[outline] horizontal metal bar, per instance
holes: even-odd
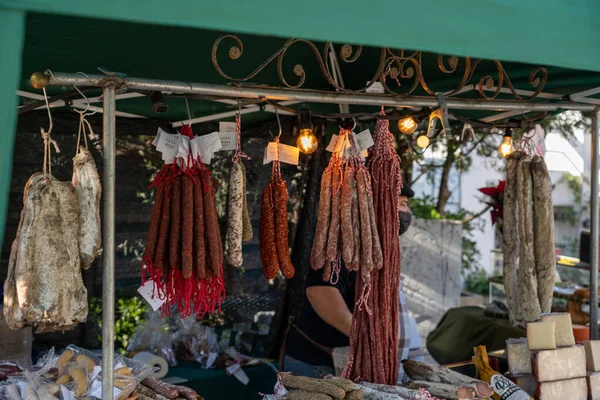
[[[571,94],[570,97],[573,99],[577,99],[582,97],[586,97],[600,93],[600,87],[596,87],[596,88],[589,89],[581,92]]]
[[[361,94],[347,94],[343,92],[323,92],[294,89],[251,87],[245,87],[162,80],[156,80],[137,78],[118,78],[101,75],[91,75],[86,77],[79,74],[59,73],[50,73],[48,85],[101,86],[106,79],[118,79],[122,85],[134,90],[141,90],[209,95],[233,98],[263,98],[276,101],[289,101],[293,100],[320,103],[389,106],[396,107],[401,106],[434,107],[439,106],[437,98],[395,95]],[[447,100],[447,106],[451,109],[476,110],[521,111],[554,111],[558,109],[588,111],[594,110],[594,105],[571,102],[558,102],[554,103],[540,102],[514,101],[475,99],[456,99],[452,98]]]

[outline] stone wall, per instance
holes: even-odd
[[[419,333],[422,340],[422,346],[425,347],[427,335],[432,331],[448,309],[460,306],[461,280],[462,226],[458,223],[433,220],[414,219],[410,228],[401,238],[403,287],[409,313],[416,319]]]

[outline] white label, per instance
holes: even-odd
[[[92,372],[91,372],[89,380],[92,381],[99,375],[102,369],[101,366],[94,366]]]
[[[237,363],[232,365],[226,369],[227,373],[232,375],[242,383],[242,384],[247,385],[249,382],[249,378],[245,373],[241,367],[239,363]]]
[[[337,153],[342,152],[345,148],[349,146],[349,141],[347,135],[344,135],[339,137],[338,136],[336,144],[334,148],[334,152]]]
[[[182,135],[180,138],[178,147],[176,157],[181,158],[187,158],[190,148],[190,139],[186,136]]]
[[[530,400],[531,398],[528,394],[517,386],[511,381],[500,374],[492,375],[490,385],[494,392],[499,395],[501,400]]]
[[[237,135],[235,131],[233,132],[226,132],[220,131],[219,134],[222,147],[221,150],[226,151],[236,150],[237,148]]]
[[[70,391],[65,387],[61,385],[60,387],[62,398],[64,400],[75,400],[74,393]]]
[[[366,150],[373,146],[374,142],[371,133],[369,129],[366,130],[355,135],[355,137],[358,147],[362,150]]]
[[[198,149],[199,154],[201,159],[204,164],[209,164],[215,152],[221,150],[221,142],[219,132],[213,132],[213,133],[206,135],[198,137],[196,142]]]
[[[210,352],[208,355],[208,357],[206,363],[206,368],[211,368],[214,364],[218,356],[218,354],[214,352]]]
[[[279,154],[279,161],[288,164],[294,165],[298,165],[299,159],[299,151],[297,147],[279,144],[279,151],[277,150],[277,146],[275,142],[270,142],[265,150],[265,155],[263,160],[263,164],[267,164],[273,161],[277,161]]]
[[[158,310],[165,302],[167,298],[160,299],[158,295],[158,291],[154,287],[154,280],[149,280],[137,290],[143,298],[147,301],[154,311]]]
[[[88,391],[88,395],[94,397],[101,399],[102,397],[102,382],[99,380],[95,380],[92,384],[92,388]],[[115,387],[113,387],[113,399],[117,399],[121,392],[121,390]]]
[[[156,137],[155,138],[152,143],[156,148],[157,146],[160,138],[163,134],[167,135],[168,133],[161,128],[158,128]]]
[[[196,160],[199,155],[199,151],[197,141],[197,137],[194,137],[194,138],[190,140],[189,144],[193,159]]]
[[[330,141],[328,147],[327,145],[326,151],[333,152],[335,150],[338,139],[338,135],[334,134],[333,134]]]
[[[231,132],[235,133],[237,130],[237,123],[235,122],[219,122],[219,131],[220,133]]]
[[[528,136],[534,135],[531,138],[531,143],[535,153],[536,154],[544,158],[546,152],[545,137],[545,133],[542,127],[538,124],[536,124],[534,129],[528,133]]]
[[[381,82],[375,82],[368,88],[367,88],[365,92],[368,93],[379,93],[381,94],[385,92],[384,86],[383,86]],[[366,83],[369,84],[369,82]]]
[[[164,154],[168,154],[174,157],[177,153],[179,148],[179,139],[181,135],[177,134],[178,135],[166,134],[166,133],[160,135],[158,142],[156,147],[158,151],[162,152],[164,156]]]
[[[288,392],[287,390],[279,380],[278,380],[275,385],[274,390],[274,394],[279,396],[283,396],[287,394]]]

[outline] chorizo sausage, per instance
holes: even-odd
[[[288,209],[287,211],[288,194],[286,182],[281,179],[274,183],[274,202],[275,224],[276,247],[280,270],[285,277],[289,279],[295,275],[295,270],[290,258],[288,240]]]
[[[171,195],[172,198],[171,203],[171,221],[170,244],[169,248],[170,252],[170,267],[172,271],[181,269],[181,199],[182,179],[182,175],[178,175],[174,178]]]
[[[162,208],[163,204],[164,192],[160,187],[157,187],[155,195],[155,200],[151,216],[150,223],[146,245],[143,256],[144,263],[148,262],[152,263],[154,259],[160,229]]]
[[[196,275],[198,279],[206,279],[206,260],[205,237],[204,214],[202,184],[203,183],[199,182],[193,185],[194,209],[194,249],[195,253],[194,258]]]
[[[275,234],[275,217],[273,203],[274,203],[273,194],[273,185],[270,181],[263,191],[260,220],[259,235],[260,253],[263,266],[263,271],[265,278],[272,279],[276,277],[279,270],[279,263],[277,254]]]
[[[380,239],[377,227],[376,217],[374,208],[373,195],[372,191],[367,191],[368,197],[368,206],[370,221],[371,232],[372,246],[372,255],[373,263],[375,268],[380,269],[383,267],[383,256]],[[365,174],[368,177],[369,176]]]
[[[203,198],[205,223],[205,231],[207,239],[207,248],[211,266],[212,274],[218,277],[221,273],[223,258],[223,253],[218,221],[218,216],[217,212],[213,186],[210,183],[208,189],[204,194]]]
[[[167,258],[169,255],[168,248],[169,250],[169,239],[171,220],[171,211],[172,195],[167,190],[167,188],[160,188],[157,190],[164,190],[161,217],[159,234],[156,249],[154,261],[154,266],[160,270],[163,277],[166,277],[168,270],[164,267],[167,262]]]
[[[332,185],[331,208],[331,217],[328,234],[326,256],[326,261],[334,261],[336,260],[339,248],[338,243],[339,234],[341,229],[341,209],[340,205],[342,192],[341,188],[342,178],[342,171],[340,166],[336,165],[333,169],[332,174]]]
[[[193,250],[194,242],[193,238],[194,218],[194,206],[193,189],[194,183],[192,177],[186,174],[182,178],[182,237],[181,241],[182,261],[182,276],[185,280],[191,278],[193,274]]]
[[[372,238],[371,225],[369,211],[367,187],[366,174],[367,173],[364,167],[360,167],[357,172],[358,205],[359,206],[361,245],[361,257],[360,268],[366,283],[370,278],[370,273],[374,267],[372,256]]]
[[[352,228],[352,199],[353,187],[356,183],[355,176],[355,169],[351,166],[347,166],[344,175],[342,187],[341,202],[341,222],[342,230],[341,234],[342,240],[342,253],[343,261],[347,264],[351,265],[354,253],[354,233]]]
[[[352,188],[352,229],[354,233],[354,243],[351,270],[358,271],[360,267],[361,244],[360,223],[360,218],[358,196],[358,190],[356,180]],[[356,179],[356,173],[355,176]]]
[[[325,256],[330,219],[331,212],[332,174],[332,170],[329,166],[324,172],[321,179],[320,198],[319,203],[317,225],[311,253],[311,265],[314,271],[315,270],[322,268],[325,263]]]

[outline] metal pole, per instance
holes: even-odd
[[[47,81],[39,84],[73,86],[103,86],[107,79],[118,79],[120,84],[132,90],[149,91],[159,91],[169,93],[194,94],[230,98],[262,98],[277,101],[297,101],[321,103],[367,105],[393,107],[439,107],[438,98],[413,96],[364,94],[350,94],[342,92],[332,92],[297,89],[250,87],[244,87],[163,80],[158,80],[135,78],[108,77],[103,75],[94,75],[84,76],[79,74],[46,72]],[[447,99],[447,106],[451,109],[478,110],[517,111],[554,111],[558,109],[588,111],[592,111],[595,105],[564,101],[556,103],[473,99],[455,99]]]
[[[591,217],[590,266],[590,340],[598,340],[598,293],[597,289],[598,283],[600,221],[598,209],[599,205],[599,163],[600,115],[600,108],[596,107],[592,113],[591,148],[591,199],[590,203],[591,213]]]
[[[115,302],[115,277],[114,273],[115,243],[115,157],[116,150],[115,87],[115,82],[109,82],[104,86],[103,93],[104,97],[103,104],[104,109],[103,120],[103,173],[104,216],[103,223],[103,269],[102,344],[102,400],[113,400],[113,376],[114,344]]]

